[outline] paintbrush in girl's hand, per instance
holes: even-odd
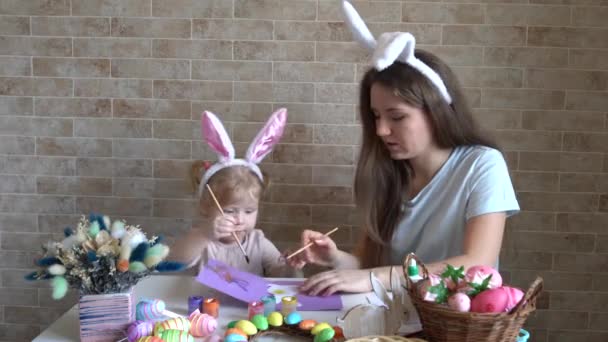
[[[243,254],[247,263],[249,264],[250,263],[250,259],[240,241],[235,232],[231,232],[234,239],[237,243]],[[222,208],[214,194],[214,193],[211,188],[207,183],[206,186],[216,205],[218,209],[223,216],[226,216]]]

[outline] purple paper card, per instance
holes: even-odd
[[[196,279],[205,286],[209,287],[242,301],[247,302],[256,301],[269,293],[275,294],[279,302],[282,296],[295,295],[298,299],[298,311],[312,311],[335,310],[342,309],[342,301],[340,295],[335,295],[324,297],[320,297],[308,296],[297,292],[297,286],[303,282],[300,280],[286,280],[276,281],[270,284],[263,278],[253,274],[236,269],[221,262],[211,259],[199,274]]]
[[[241,271],[216,260],[210,259],[207,264],[195,279],[204,285],[219,291],[237,299],[242,301],[249,302],[258,300],[267,293],[268,284],[263,278],[247,272]]]
[[[298,311],[313,311],[336,310],[341,310],[343,307],[341,296],[337,295],[333,295],[324,297],[314,296],[308,296],[299,292],[295,294],[298,299]],[[297,287],[303,282],[300,280],[282,280],[271,283],[280,286],[285,286],[288,288],[293,287]],[[281,304],[278,304],[279,309]]]

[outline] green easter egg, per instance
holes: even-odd
[[[325,329],[332,329],[333,332],[333,328],[327,323],[319,323],[311,330],[311,334],[313,335],[317,335],[322,331]]]
[[[236,323],[235,328],[238,328],[249,336],[256,334],[258,330],[255,325],[251,322],[246,320],[241,320]]]
[[[335,333],[334,329],[330,327],[331,328],[326,328],[320,331],[314,338],[314,342],[327,342],[331,340],[334,337]]]
[[[230,329],[235,327],[237,322],[238,321],[232,321],[228,323],[227,328]]]
[[[275,327],[279,327],[283,325],[283,317],[281,313],[279,312],[271,312],[267,317],[269,325]]]
[[[168,342],[194,342],[194,340],[193,336],[189,334],[190,333],[184,331],[178,330],[168,329],[170,330],[164,330],[160,335],[161,339]]]
[[[255,315],[251,318],[251,322],[255,325],[258,330],[263,331],[268,329],[269,325],[267,318],[262,315],[258,314],[259,315]]]

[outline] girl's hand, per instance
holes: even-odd
[[[287,259],[288,264],[292,267],[300,269],[307,264],[314,264],[329,267],[333,266],[338,254],[338,250],[334,241],[330,238],[319,232],[308,230],[304,230],[301,239],[301,247],[303,247],[310,243],[313,245],[291,258]],[[292,253],[285,253],[286,256]]]
[[[328,296],[338,292],[349,292],[356,293],[373,291],[370,278],[370,270],[333,270],[331,271],[323,272],[308,278],[300,288],[301,291],[312,296]]]
[[[232,218],[222,215],[218,215],[212,222],[212,228],[213,238],[216,240],[226,240],[232,238],[232,232],[236,233],[240,231],[235,223]]]

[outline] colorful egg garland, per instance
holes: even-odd
[[[290,313],[285,317],[279,312],[274,311],[265,316],[259,314],[254,316],[249,320],[232,321],[228,324],[224,339],[224,342],[229,342],[252,341],[257,336],[267,332],[278,331],[290,333],[301,336],[308,335],[315,342],[328,342],[344,338],[341,328],[332,326],[325,322],[318,322],[309,319],[303,320],[301,314],[295,311]]]

